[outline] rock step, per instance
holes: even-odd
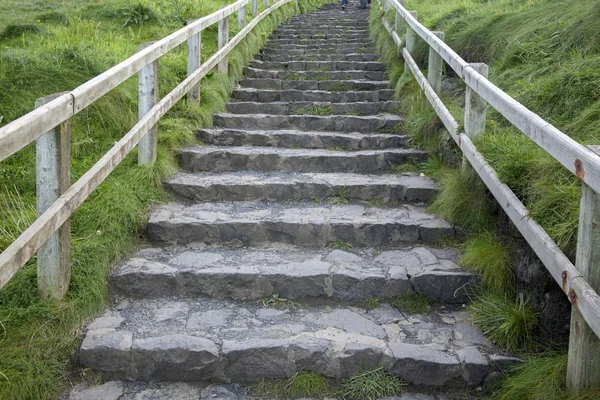
[[[138,381],[110,381],[97,385],[86,383],[77,384],[70,392],[65,400],[128,400],[132,399],[143,400],[262,400],[264,398],[252,396],[255,392],[253,387],[245,387],[235,384],[213,384],[182,382],[162,382],[150,383]],[[417,388],[409,387],[403,389],[401,394],[392,398],[383,398],[378,400],[450,400],[455,399],[468,400],[464,393],[456,394],[449,392],[427,394]],[[337,400],[330,397],[329,400]],[[318,400],[308,398],[307,400]]]
[[[379,59],[379,55],[375,54],[355,53],[350,54],[327,54],[313,55],[307,54],[303,55],[293,56],[286,54],[275,55],[271,54],[262,54],[258,56],[262,61],[275,61],[282,62],[297,61],[301,59],[309,61],[329,61],[333,62],[342,61],[362,61],[366,62],[371,61],[375,61]]]
[[[364,102],[373,102],[388,101],[392,100],[394,93],[394,89],[385,89],[369,91],[340,91],[334,92],[322,90],[263,90],[251,88],[238,88],[233,93],[231,98],[242,101],[263,102],[263,103],[280,101],[287,102],[295,101],[300,102],[318,102],[341,103]]]
[[[242,78],[239,82],[240,87],[246,88],[283,90],[324,91],[332,91],[336,92],[351,91],[368,91],[388,89],[389,85],[387,81],[348,80],[330,80],[326,81],[312,80],[292,80],[270,79],[264,79]]]
[[[305,33],[285,33],[281,34],[276,32],[271,35],[269,39],[297,39],[306,40],[310,39],[315,40],[337,40],[341,41],[354,40],[358,41],[369,42],[370,40],[369,34],[367,32],[346,34],[345,33],[319,34],[314,33],[309,31]]]
[[[280,245],[275,248],[247,249],[236,249],[213,247],[198,249],[183,247],[153,248],[143,250],[111,272],[111,293],[129,298],[186,297],[190,298],[203,297],[246,301],[266,299],[274,295],[291,300],[315,298],[362,302],[371,299],[391,299],[404,295],[423,294],[439,303],[450,304],[465,303],[478,284],[478,276],[461,269],[456,263],[460,255],[455,250],[420,247],[408,247],[387,250],[379,253],[372,249],[362,249],[358,251],[347,251],[328,249],[305,249],[292,246]]]
[[[285,62],[252,60],[251,65],[252,68],[268,70],[279,70],[302,71],[308,70],[333,71],[353,70],[376,71],[385,71],[385,65],[380,62],[346,61],[289,61]]]
[[[353,22],[349,20],[343,21],[335,21],[333,22],[325,20],[322,20],[316,23],[322,31],[323,30],[327,33],[330,29],[337,30],[342,30],[349,29],[354,30],[359,29],[368,30],[369,29],[368,22],[356,21]],[[292,30],[297,29],[306,29],[307,25],[307,21],[295,21],[289,22],[289,21],[279,26],[281,27],[277,28],[280,29]],[[314,22],[310,21],[312,23]]]
[[[364,39],[349,38],[343,39],[317,39],[289,38],[285,39],[281,38],[279,39],[270,39],[267,43],[265,48],[269,48],[272,46],[289,44],[293,44],[309,46],[316,46],[325,45],[329,47],[336,44],[341,45],[353,46],[364,47],[368,48],[373,47],[373,43]]]
[[[227,112],[235,114],[266,114],[277,115],[300,114],[313,115],[321,113],[328,113],[332,115],[376,115],[382,113],[397,112],[401,103],[397,101],[367,102],[340,103],[320,102],[303,102],[299,101],[287,102],[236,102],[227,102],[226,107]]]
[[[295,205],[260,202],[230,202],[226,203],[202,203],[189,206],[178,204],[169,204],[157,208],[152,212],[147,226],[149,239],[153,242],[179,244],[200,243],[230,245],[255,245],[267,243],[284,243],[309,247],[325,247],[337,242],[342,242],[355,246],[391,246],[419,241],[433,243],[440,238],[454,234],[452,226],[439,217],[426,213],[424,208],[412,205],[404,205],[397,208],[381,208],[358,205],[347,205],[315,204],[308,202]]]
[[[261,54],[274,55],[286,55],[290,57],[310,57],[324,55],[346,55],[364,52],[365,53],[372,53],[372,50],[368,49],[362,50],[364,48],[360,46],[350,47],[339,47],[308,48],[303,45],[290,45],[287,50],[285,45],[278,45],[262,49]]]
[[[273,131],[226,129],[203,129],[198,132],[198,137],[203,143],[220,146],[248,146],[319,149],[367,150],[403,147],[407,140],[407,136],[391,134],[373,134],[308,131],[280,130]]]
[[[346,70],[334,71],[284,71],[260,69],[249,67],[244,67],[244,75],[246,78],[265,79],[300,80],[359,80],[384,81],[387,83],[385,71]]]
[[[373,46],[356,43],[350,43],[334,44],[327,42],[319,44],[309,44],[281,43],[274,41],[270,41],[261,51],[261,53],[268,52],[271,50],[305,50],[310,53],[321,51],[321,52],[325,51],[325,54],[337,54],[331,50],[340,49],[350,49],[360,53],[376,53],[376,50]]]
[[[324,116],[308,115],[284,115],[219,113],[213,115],[213,121],[215,126],[221,128],[268,130],[285,130],[361,132],[374,133],[382,129],[393,129],[395,132],[401,129],[402,118],[397,115],[389,114],[384,114],[373,116],[361,116],[339,115]]]
[[[279,36],[289,35],[293,36],[312,35],[325,38],[334,36],[347,37],[359,36],[364,37],[369,36],[369,31],[367,27],[356,27],[352,28],[348,27],[321,27],[317,30],[310,27],[296,28],[282,27],[273,32],[272,37]]]
[[[341,193],[345,193],[345,198],[350,201],[375,201],[383,203],[418,202],[427,202],[435,196],[437,189],[433,181],[415,174],[393,175],[369,175],[338,173],[296,173],[284,172],[272,173],[243,171],[217,174],[209,173],[197,174],[179,173],[165,183],[166,187],[182,198],[196,202],[229,201],[254,201],[258,200],[271,201],[317,201],[328,198],[334,198]]]
[[[321,149],[304,149],[269,147],[251,147],[208,146],[204,147],[195,147],[183,149],[180,154],[182,168],[188,171],[198,172],[199,171],[224,172],[248,170],[253,171],[279,171],[312,172],[374,173],[390,171],[396,165],[412,162],[424,162],[427,158],[427,154],[420,150],[412,149],[388,149],[345,151]]]
[[[78,355],[80,364],[102,373],[106,378],[157,382],[214,380],[241,383],[269,379],[287,378],[301,370],[313,371],[329,377],[340,378],[355,376],[365,370],[383,368],[403,380],[412,384],[435,386],[452,385],[456,386],[479,385],[501,366],[513,365],[521,361],[513,357],[497,355],[499,351],[470,324],[468,313],[449,307],[423,315],[406,316],[385,303],[367,312],[364,308],[345,305],[325,305],[285,307],[256,301],[241,303],[223,300],[161,298],[157,299],[129,300],[109,309],[88,326]]]

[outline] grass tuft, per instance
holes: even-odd
[[[317,398],[325,398],[331,391],[329,384],[325,377],[311,371],[300,371],[290,378],[285,386],[285,391],[288,396],[294,398],[304,398],[308,397]]]
[[[394,396],[398,395],[406,384],[395,377],[391,376],[381,368],[370,371],[364,372],[357,376],[344,380],[341,385],[340,398],[351,400],[375,400],[381,398]]]
[[[390,304],[401,312],[405,312],[411,314],[423,314],[429,311],[429,305],[431,300],[425,295],[421,294],[406,294],[395,298]]]
[[[514,275],[508,248],[499,241],[499,239],[489,232],[484,233],[468,240],[466,244],[465,249],[460,260],[460,264],[470,270],[481,274],[486,289],[498,293],[513,293]]]

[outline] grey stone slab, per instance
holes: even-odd
[[[225,172],[250,170],[267,172],[286,171],[309,173],[369,173],[389,171],[396,165],[411,162],[422,162],[427,156],[423,151],[411,149],[397,148],[366,150],[346,151],[323,149],[304,149],[248,146],[207,146],[203,147],[186,148],[181,151],[181,164],[184,169],[194,172]],[[433,223],[426,225],[428,241],[435,241],[450,226],[439,221],[436,225],[436,233],[432,236],[430,231]]]
[[[243,69],[245,78],[264,79],[302,80],[360,80],[383,81],[387,82],[385,71],[351,70],[310,71],[299,70],[295,71],[283,70],[284,71],[259,69],[247,67]]]
[[[242,343],[235,341],[224,341],[222,349],[224,359],[225,359],[224,375],[231,380],[237,382],[250,382],[255,380],[256,372],[260,370],[260,375],[268,379],[277,379],[290,377],[295,373],[296,369],[294,364],[288,355],[290,342],[286,340],[266,339],[252,339]]]
[[[74,388],[69,395],[68,400],[120,400],[124,392],[124,386],[122,382],[116,381],[110,381],[100,385],[91,387],[79,386]]]
[[[460,377],[461,375],[461,364],[456,355],[452,355],[447,352],[431,347],[394,341],[391,341],[390,347],[395,359],[395,363],[391,370],[392,373],[409,382],[417,384],[425,384],[435,386],[441,386]]]
[[[462,375],[463,379],[471,385],[480,385],[486,377],[488,373],[489,365],[487,358],[474,346],[470,346],[457,350],[457,354],[462,365],[463,370]]]
[[[304,90],[264,90],[252,88],[237,88],[233,94],[233,98],[242,101],[265,102],[274,102],[281,101],[288,102],[292,101],[297,102],[326,102],[330,103],[371,102],[387,101],[392,99],[394,92],[390,89],[385,89],[359,92],[353,91],[344,91]]]
[[[232,172],[219,174],[207,173],[200,174],[182,173],[176,175],[164,184],[180,197],[200,202],[221,201],[245,201],[256,200],[279,201],[297,201],[333,198],[343,192],[348,200],[358,200],[369,201],[375,199],[384,203],[401,202],[428,202],[437,194],[438,190],[433,181],[428,178],[411,175],[372,175],[337,173],[285,173]],[[207,254],[207,259],[195,261],[205,263],[212,259]]]
[[[106,373],[110,376],[131,377],[130,352],[133,341],[133,334],[128,331],[119,331],[109,328],[107,329],[91,330],[87,332],[79,351],[79,361],[82,366],[93,368],[98,371]]]
[[[296,80],[268,79],[244,78],[239,81],[240,87],[245,88],[266,89],[275,90],[284,89],[282,90],[333,91],[331,90],[340,91],[368,91],[388,89],[388,83],[384,81],[354,80],[329,80],[325,81],[315,80]]]
[[[290,102],[284,101],[266,102],[244,101],[236,101],[226,103],[227,112],[234,114],[263,114],[278,115],[301,114],[309,115],[314,112],[315,107],[319,110],[330,110],[332,115],[348,115],[352,114],[365,115],[377,115],[381,113],[394,112],[398,109],[400,103],[396,101],[364,102],[333,103],[327,102],[305,101],[294,101]]]

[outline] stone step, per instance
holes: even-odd
[[[219,128],[267,130],[296,130],[350,132],[358,132],[375,133],[381,130],[392,130],[398,133],[402,128],[403,119],[397,115],[389,114],[384,114],[369,116],[332,115],[328,116],[306,115],[284,115],[219,113],[213,115],[213,122],[215,126]]]
[[[282,90],[325,91],[341,92],[346,91],[366,91],[383,90],[389,88],[389,83],[385,81],[351,80],[329,80],[325,81],[313,80],[293,80],[271,79],[264,79],[244,78],[239,81],[240,87],[245,88],[265,89]]]
[[[344,54],[318,54],[312,55],[308,53],[303,55],[276,54],[262,54],[257,57],[262,61],[273,61],[284,62],[304,60],[309,61],[329,61],[333,62],[344,61],[362,61],[366,62],[371,61],[376,61],[379,59],[379,55],[375,54],[358,53]]]
[[[253,385],[244,387],[238,384],[210,384],[210,385],[186,382],[156,382],[152,383],[137,381],[109,381],[101,384],[97,384],[89,382],[80,383],[73,387],[68,395],[64,400],[129,400],[133,399],[140,400],[264,400],[263,394],[257,392]],[[397,400],[448,400],[457,399],[466,400],[475,399],[475,397],[465,397],[464,392],[446,391],[440,393],[438,389],[435,394],[427,394],[428,390],[409,386],[403,388],[401,393],[392,399]],[[388,396],[377,400],[391,400]],[[327,398],[331,400],[342,400],[344,399]],[[307,398],[304,400],[319,400],[317,399]]]
[[[342,49],[351,49],[361,53],[376,53],[376,49],[372,45],[359,43],[345,43],[337,44],[328,42],[318,43],[282,43],[275,41],[271,41],[260,51],[263,52],[273,50],[305,50],[309,53],[316,52],[325,52],[325,54],[337,54],[331,50]]]
[[[264,299],[275,295],[292,300],[316,298],[361,302],[371,299],[391,299],[405,295],[422,294],[439,303],[450,304],[466,303],[470,300],[469,296],[478,285],[478,276],[461,269],[457,264],[458,251],[423,247],[406,247],[378,252],[370,248],[358,251],[329,249],[307,249],[284,245],[280,245],[274,248],[238,249],[211,247],[198,249],[185,247],[152,248],[143,250],[116,268],[111,274],[111,289],[113,294],[129,298],[186,297],[202,297],[243,301]]]
[[[385,65],[380,62],[346,61],[285,61],[287,62],[253,60],[251,63],[251,67],[256,69],[273,70],[305,71],[309,70],[332,71],[354,70],[375,71],[385,71]]]
[[[251,172],[243,171],[217,174],[211,173],[194,174],[180,173],[165,182],[166,187],[181,198],[198,202],[225,201],[304,201],[334,198],[342,192],[349,201],[376,201],[381,203],[418,202],[426,202],[431,200],[438,191],[432,180],[415,174],[391,175],[370,175],[339,173]]]
[[[306,27],[282,27],[273,32],[273,36],[290,35],[316,35],[324,37],[329,37],[333,35],[344,37],[352,37],[353,35],[368,36],[369,32],[368,27],[331,27],[321,26],[317,29],[311,26]]]
[[[400,148],[396,149],[387,149],[346,151],[322,149],[304,149],[269,147],[240,146],[236,147],[224,146],[187,147],[180,152],[182,168],[189,171],[199,171],[222,172],[250,170],[251,171],[275,171],[318,172],[371,173],[388,172],[396,165],[407,163],[424,162],[427,158],[427,154],[421,150]]]
[[[157,243],[187,244],[196,243],[249,246],[270,243],[284,243],[308,247],[324,247],[340,242],[354,246],[392,246],[420,241],[432,244],[439,239],[453,234],[452,226],[439,217],[426,213],[425,208],[412,205],[404,205],[397,208],[381,208],[358,205],[346,205],[316,204],[309,202],[292,205],[262,202],[229,202],[225,203],[202,203],[189,206],[178,204],[169,204],[156,208],[151,214],[147,227],[149,239]]]
[[[160,298],[128,301],[115,305],[88,326],[78,355],[81,366],[94,369],[106,378],[155,382],[176,381],[211,381],[249,383],[264,379],[290,378],[299,370],[313,371],[333,378],[345,378],[357,375],[366,370],[382,368],[410,384],[434,386],[456,386],[479,385],[501,366],[513,365],[521,360],[500,353],[471,323],[467,313],[450,306],[431,311],[427,314],[406,315],[385,303],[371,310],[348,305],[292,305],[254,301],[242,303],[224,300]]]
[[[198,132],[199,139],[206,144],[221,146],[248,146],[319,149],[366,150],[380,148],[394,148],[403,147],[407,140],[407,136],[392,134],[370,134],[315,131],[271,130],[209,129],[203,129]]]
[[[376,115],[382,113],[392,112],[397,112],[401,103],[397,101],[373,102],[334,103],[326,102],[303,102],[299,101],[287,102],[228,102],[226,105],[227,112],[235,114],[266,114],[277,115],[300,114],[310,115],[328,113],[332,115]]]
[[[286,55],[290,57],[308,57],[324,55],[345,55],[354,54],[358,52],[370,53],[374,50],[360,46],[348,47],[338,47],[308,48],[304,45],[296,45],[298,46],[290,45],[286,50],[285,45],[277,45],[270,47],[266,47],[261,50],[261,54],[274,55]]]
[[[282,39],[270,39],[266,45],[266,49],[272,46],[290,44],[295,44],[309,46],[316,46],[325,45],[329,46],[337,44],[340,45],[355,45],[361,47],[373,47],[372,42],[362,39],[349,38],[345,39],[311,39],[293,38],[289,38],[285,39],[281,38]]]
[[[354,33],[346,35],[342,33],[338,34],[318,34],[309,32],[296,34],[290,33],[279,34],[276,32],[270,36],[270,39],[301,39],[324,40],[328,41],[331,40],[337,40],[341,41],[354,40],[366,42],[370,42],[370,38],[368,33]]]
[[[300,80],[359,80],[382,81],[387,81],[386,75],[385,71],[344,70],[342,71],[285,71],[258,69],[250,67],[244,67],[244,75],[246,78],[267,79]]]
[[[392,100],[394,93],[394,89],[385,89],[370,91],[339,91],[335,92],[320,90],[263,90],[251,88],[238,88],[232,93],[232,98],[242,101],[269,102],[284,101],[297,101],[304,102],[308,101],[317,102],[343,103],[362,102],[370,102],[387,101]]]
[[[322,31],[328,32],[331,28],[333,30],[358,29],[369,30],[368,22],[364,21],[352,21],[348,20],[344,21],[335,21],[333,22],[325,20],[319,21],[310,21],[312,26],[312,24],[319,26]],[[306,29],[307,25],[307,21],[295,21],[289,22],[289,21],[279,26],[278,30],[279,29],[291,30],[298,29]]]

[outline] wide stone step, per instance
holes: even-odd
[[[309,61],[329,61],[333,62],[342,61],[362,61],[366,62],[371,61],[375,61],[379,59],[379,55],[375,54],[352,53],[350,54],[313,54],[308,53],[304,55],[274,54],[262,54],[258,56],[262,61],[275,61],[282,62],[297,61],[301,59]]]
[[[305,249],[292,246],[281,245],[274,248],[248,249],[236,249],[213,247],[198,249],[183,247],[156,248],[143,250],[116,268],[111,275],[111,293],[131,298],[182,297],[206,297],[218,299],[257,300],[268,298],[274,295],[293,300],[309,298],[318,298],[363,302],[370,299],[391,299],[404,295],[422,294],[440,303],[453,304],[466,302],[478,284],[478,276],[461,269],[457,264],[458,251],[423,247],[406,247],[378,252],[369,248],[358,251],[327,249]]]
[[[267,102],[272,102],[283,101],[288,102],[292,101],[305,102],[309,101],[314,102],[347,103],[357,102],[375,102],[392,100],[395,91],[391,89],[384,89],[372,91],[336,91],[336,92],[320,90],[263,90],[251,88],[240,88],[233,91],[232,98],[242,101]]]
[[[275,201],[302,201],[334,198],[343,192],[348,201],[376,201],[380,203],[419,202],[427,202],[435,196],[437,189],[433,181],[415,174],[391,175],[370,175],[339,173],[251,172],[244,171],[217,174],[211,173],[193,174],[181,173],[168,180],[165,184],[170,190],[181,198],[198,202],[225,201],[252,201],[256,200]]]
[[[388,81],[349,80],[329,80],[325,81],[315,80],[293,80],[271,79],[264,79],[244,78],[239,81],[240,87],[245,88],[265,89],[274,90],[282,90],[327,91],[339,92],[350,91],[370,91],[388,89],[389,85]]]
[[[269,147],[249,147],[207,146],[182,149],[181,154],[181,167],[189,171],[206,171],[217,172],[250,170],[255,171],[276,171],[319,172],[372,173],[390,171],[394,165],[407,163],[424,162],[427,158],[427,153],[414,149],[386,149],[349,151],[318,149],[304,149]]]
[[[258,69],[247,67],[243,69],[245,78],[268,79],[299,80],[359,80],[382,81],[386,81],[386,75],[385,71],[344,70],[340,71],[285,71]]]
[[[359,150],[393,148],[403,147],[407,140],[406,135],[388,134],[378,134],[348,133],[319,131],[269,130],[211,129],[203,129],[198,132],[199,139],[204,143],[220,146],[249,146],[318,149]]]
[[[241,102],[228,102],[226,105],[227,112],[237,114],[267,114],[276,115],[301,114],[312,115],[324,113],[334,115],[376,115],[381,113],[396,112],[399,108],[400,102],[396,101],[374,102],[335,103],[325,102],[303,102],[299,101],[289,102]]]
[[[342,49],[352,49],[360,53],[377,53],[376,49],[371,44],[355,43],[345,43],[337,44],[328,42],[318,43],[307,43],[303,44],[297,43],[282,43],[275,41],[271,41],[260,51],[263,52],[273,50],[306,50],[306,52],[311,53],[320,51],[326,54],[336,54],[331,50]]]
[[[362,36],[368,36],[369,32],[368,27],[320,27],[316,30],[313,26],[297,28],[282,27],[273,32],[273,36],[290,35],[317,35],[325,38],[333,36],[332,35],[344,37],[351,37],[355,35]]]
[[[288,305],[284,302],[264,300],[265,305],[255,301],[242,303],[223,300],[168,298],[129,300],[109,309],[88,326],[78,354],[81,366],[93,369],[103,374],[105,378],[159,382],[170,381],[204,381],[213,380],[242,383],[267,379],[288,378],[301,370],[313,371],[335,379],[355,376],[366,370],[381,368],[407,382],[418,385],[441,386],[457,386],[478,385],[499,368],[520,362],[516,358],[502,355],[471,323],[468,313],[450,307],[419,315],[407,316],[385,303],[371,310],[345,305]]]
[[[393,130],[398,133],[401,128],[402,118],[397,115],[389,114],[385,114],[370,116],[332,115],[328,116],[306,115],[280,115],[258,114],[242,114],[220,113],[213,116],[213,121],[215,126],[221,128],[268,130],[278,130],[276,129],[315,131],[358,132],[375,133],[381,130]]]
[[[330,71],[339,70],[341,71],[346,70],[385,71],[385,65],[380,62],[345,61],[289,61],[285,62],[253,60],[251,63],[251,68],[270,70],[283,70],[300,71],[311,70]]]
[[[280,39],[272,38],[267,43],[267,48],[273,45],[294,44],[312,46],[325,45],[330,46],[335,44],[344,45],[342,44],[351,45],[357,45],[360,47],[371,47],[374,45],[370,41],[363,39],[352,38],[340,39],[320,39],[286,38],[278,38]]]
[[[332,29],[340,30],[349,29],[362,29],[367,30],[369,29],[368,22],[364,21],[352,21],[348,20],[344,21],[317,20],[315,21],[309,21],[317,26],[326,32]],[[307,20],[301,22],[299,21],[289,21],[281,25],[279,29],[293,30],[294,29],[306,29],[307,25]]]
[[[345,47],[338,47],[308,48],[303,45],[289,45],[290,47],[286,49],[286,45],[275,45],[277,46],[266,47],[261,50],[261,54],[276,55],[286,55],[290,57],[310,57],[322,55],[345,55],[359,53],[373,53],[373,49],[366,48],[361,46]]]
[[[391,246],[419,241],[434,243],[439,239],[453,234],[452,226],[439,217],[426,213],[424,208],[411,205],[406,205],[395,208],[380,208],[357,205],[347,205],[315,204],[311,202],[294,205],[260,202],[229,202],[227,203],[204,203],[187,206],[179,204],[169,204],[155,209],[151,214],[147,227],[150,240],[159,243],[185,244],[196,243],[231,245],[255,245],[267,243],[284,243],[309,247],[323,247],[342,242],[354,246]]]
[[[280,34],[276,32],[271,35],[270,39],[299,39],[322,40],[337,40],[341,41],[348,40],[355,40],[359,41],[370,42],[370,38],[368,32],[360,33],[345,34],[343,33],[323,34],[311,33],[311,32],[295,34],[293,33],[288,33]]]

